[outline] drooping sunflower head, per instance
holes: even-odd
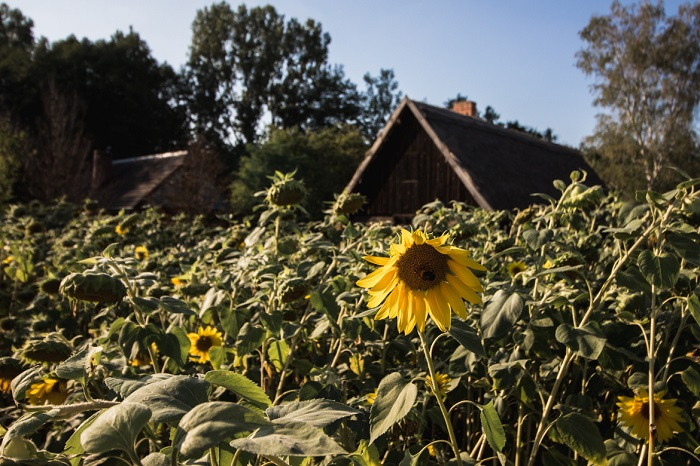
[[[426,234],[419,230],[411,232],[401,229],[401,241],[390,245],[390,257],[364,256],[366,260],[381,267],[357,282],[358,286],[369,289],[370,298],[367,305],[371,308],[383,304],[375,316],[377,320],[396,317],[398,329],[408,335],[416,326],[423,332],[428,314],[442,331],[449,330],[451,322],[450,309],[462,318],[467,318],[466,309],[463,299],[475,304],[481,303],[481,298],[477,293],[483,292],[483,288],[472,270],[486,271],[483,266],[469,257],[469,252],[463,249],[447,245],[448,234],[430,240]]]
[[[222,345],[222,333],[208,325],[206,328],[200,327],[199,328],[197,333],[189,333],[188,335],[191,345],[189,353],[192,361],[197,362],[202,364],[210,361],[210,351],[212,347],[218,347]]]
[[[55,405],[62,405],[66,400],[68,395],[67,382],[61,379],[48,377],[40,381],[32,384],[26,393],[27,402],[31,405],[42,405],[46,404]]]
[[[452,380],[449,375],[438,372],[436,372],[435,377],[439,393],[442,399],[445,399],[449,390],[449,384]],[[426,376],[427,383],[433,394],[434,394],[432,377],[429,375]]]
[[[620,409],[619,414],[620,423],[630,428],[631,434],[637,438],[649,440],[649,396],[647,391],[642,389],[639,394],[632,397],[619,396],[617,405]],[[665,392],[654,392],[654,424],[656,428],[656,440],[661,443],[673,437],[675,433],[684,431],[679,423],[683,420],[680,407],[675,406],[677,399],[663,399]]]
[[[525,263],[521,261],[513,261],[509,263],[506,267],[508,273],[511,277],[515,277],[518,274],[527,270],[527,267]]]

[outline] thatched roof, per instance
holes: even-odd
[[[109,210],[132,209],[136,208],[143,204],[144,200],[174,174],[183,164],[187,151],[172,152],[117,160],[112,161],[107,184],[100,190],[99,197],[105,207]]]
[[[380,136],[375,142],[346,188],[348,192],[357,192],[357,188],[371,177],[373,183],[382,182],[380,178],[389,175],[372,173],[374,162],[381,157],[392,157],[382,150],[390,138],[411,137],[415,135],[402,134],[402,128],[412,125],[400,124],[408,119],[415,119],[455,173],[477,205],[488,210],[522,208],[539,201],[532,194],[543,193],[556,197],[558,192],[551,183],[556,179],[568,180],[571,172],[575,170],[585,170],[588,174],[587,185],[603,183],[577,150],[542,140],[528,134],[504,128],[487,122],[479,118],[462,115],[451,110],[413,101],[406,97],[393,114]],[[460,199],[440,199],[446,201]]]

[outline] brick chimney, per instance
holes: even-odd
[[[478,116],[477,112],[476,103],[472,101],[467,101],[461,100],[453,103],[451,109],[451,110],[462,115],[473,117],[477,117]]]
[[[92,176],[90,188],[90,195],[92,196],[96,195],[100,188],[104,187],[109,180],[111,171],[112,159],[111,151],[108,148],[106,151],[98,150],[93,150],[93,157]]]

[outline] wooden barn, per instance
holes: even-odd
[[[364,209],[365,216],[384,218],[410,218],[422,206],[437,199],[446,202],[455,200],[490,210],[524,208],[541,200],[532,193],[544,193],[556,197],[558,192],[551,183],[556,179],[569,180],[570,173],[575,170],[585,170],[588,174],[587,185],[603,184],[578,151],[539,139],[531,135],[488,123],[477,116],[475,102],[460,101],[451,109],[442,108],[404,98],[367,154],[345,190],[365,195],[368,202]]]

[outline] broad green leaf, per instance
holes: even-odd
[[[313,399],[313,400],[297,402],[296,401],[268,408],[265,412],[269,420],[277,422],[288,422],[293,421],[304,422],[317,427],[324,427],[339,419],[355,415],[361,412],[344,404],[333,401],[324,399]]]
[[[248,322],[242,326],[237,337],[236,346],[236,354],[241,357],[249,354],[261,346],[266,334],[265,330],[259,327],[253,326]]]
[[[406,379],[399,373],[392,373],[382,379],[378,387],[376,398],[370,409],[370,443],[372,443],[397,422],[407,415],[411,409],[416,399],[418,391],[416,385]]]
[[[485,357],[486,355],[481,339],[475,330],[470,327],[466,322],[456,318],[452,319],[451,326],[448,332],[461,346],[481,357]]]
[[[603,465],[607,464],[606,455],[606,449],[602,437],[599,432],[597,427],[586,417],[577,413],[571,413],[558,418],[555,425],[561,441],[588,461],[597,465]]]
[[[0,449],[4,449],[10,440],[16,437],[19,437],[31,434],[58,415],[61,412],[57,409],[46,412],[42,412],[28,413],[23,415],[18,419],[12,423],[3,437]]]
[[[263,416],[241,405],[229,402],[214,401],[201,404],[195,407],[180,420],[173,441],[173,445],[184,454],[191,458],[198,458],[208,449],[223,441],[231,438],[236,434],[253,431],[263,426],[271,424]]]
[[[211,385],[208,381],[186,376],[172,376],[172,377],[149,384],[138,389],[125,398],[124,403],[142,403],[148,406],[152,412],[152,421],[157,423],[164,422],[174,422],[178,421],[195,406],[208,401],[208,392]]]
[[[615,440],[609,439],[604,442],[606,448],[607,454],[608,466],[637,466],[638,462],[637,456],[632,453],[625,450],[619,446]]]
[[[694,293],[687,301],[689,310],[695,320],[696,324],[700,326],[700,298]]]
[[[146,385],[157,381],[171,378],[172,374],[153,374],[137,379],[130,379],[119,377],[108,377],[104,381],[106,385],[123,399],[127,397],[136,390]]]
[[[539,230],[530,229],[522,232],[522,236],[526,243],[532,250],[537,251],[541,249],[541,247],[550,242],[553,236],[553,232],[549,229]]]
[[[692,265],[696,266],[700,266],[700,235],[694,232],[692,233],[671,233],[666,236],[667,241],[679,256]]]
[[[17,375],[11,382],[12,395],[16,403],[20,403],[24,399],[26,391],[28,390],[33,382],[40,377],[43,372],[43,366],[35,366]]]
[[[489,402],[487,405],[481,406],[480,418],[482,426],[482,430],[490,446],[496,451],[501,452],[506,443],[506,436],[502,424],[494,407],[493,402]]]
[[[240,397],[246,400],[259,408],[264,409],[272,405],[271,400],[259,386],[245,376],[231,371],[217,370],[205,373],[205,380],[213,384],[221,386],[231,391]]]
[[[147,405],[141,403],[123,402],[104,411],[85,429],[80,437],[84,450],[89,453],[102,453],[113,450],[121,450],[127,452],[133,452],[136,438],[151,417],[151,411]]]
[[[646,250],[639,254],[637,263],[641,272],[649,283],[663,289],[669,289],[674,286],[680,275],[680,263],[676,257],[672,255],[666,255],[656,256],[651,250]]]
[[[182,328],[174,325],[167,333],[160,335],[156,342],[159,351],[164,355],[171,358],[180,367],[184,366],[187,362],[191,343],[187,335],[187,332]]]
[[[142,466],[170,466],[172,465],[170,456],[157,452],[156,452],[148,455],[141,460]]]
[[[509,362],[490,364],[488,367],[488,373],[494,380],[494,389],[498,390],[504,388],[511,387],[516,384],[519,379],[521,379],[525,363],[529,360],[521,359],[522,360],[508,361]]]
[[[274,340],[269,342],[268,351],[267,351],[270,363],[273,365],[278,372],[282,371],[290,351],[287,343],[283,340]]]
[[[568,324],[561,324],[557,329],[555,334],[557,341],[565,345],[574,351],[579,355],[590,360],[597,360],[601,353],[605,347],[606,339],[604,335],[596,328],[594,324],[590,323],[580,328],[575,328]]]
[[[700,374],[690,365],[686,370],[681,373],[682,379],[688,388],[696,397],[700,397]]]
[[[78,466],[82,460],[81,456],[85,451],[81,443],[81,436],[84,430],[92,424],[102,413],[102,411],[94,413],[77,428],[66,442],[64,446],[63,454],[71,457],[70,461],[72,466]]]
[[[494,295],[483,312],[481,318],[480,324],[482,333],[484,339],[491,338],[499,338],[511,331],[515,323],[519,318],[524,306],[523,301],[519,294],[515,293],[510,294],[502,290],[498,290]]]
[[[197,316],[197,313],[190,308],[187,303],[179,299],[169,296],[162,296],[159,301],[159,306],[164,310],[171,313],[176,314],[183,314],[189,316]]]
[[[64,379],[80,381],[83,385],[87,380],[99,363],[102,353],[102,346],[86,348],[61,363],[55,370],[57,376]]]
[[[231,445],[236,448],[256,454],[279,456],[321,456],[347,454],[347,452],[320,429],[302,422],[292,422],[281,424],[272,424],[260,428],[247,438],[232,440]]]

